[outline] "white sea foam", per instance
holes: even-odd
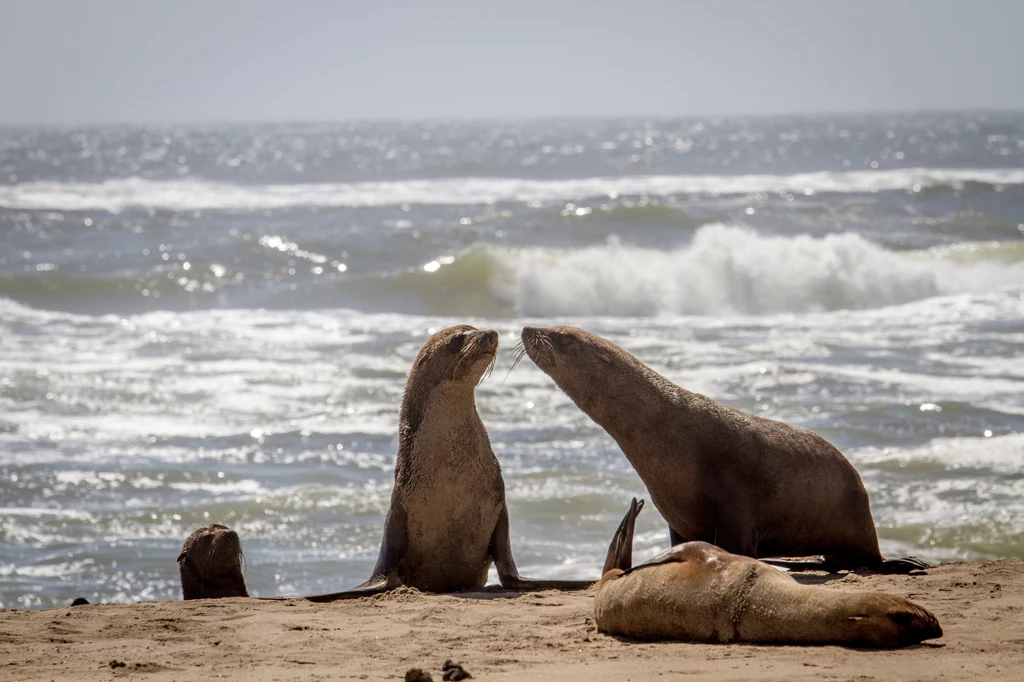
[[[646,316],[662,314],[711,315],[793,313],[886,307],[943,295],[985,291],[1002,286],[1024,286],[1024,266],[1018,263],[982,262],[964,264],[920,254],[891,252],[853,233],[815,237],[766,236],[742,227],[717,224],[699,228],[690,246],[668,251],[625,246],[613,240],[605,245],[567,251],[546,249],[494,250],[499,272],[490,278],[494,292],[523,315],[540,317],[569,315]]]
[[[904,448],[892,446],[884,447],[868,447],[855,451],[851,455],[858,464],[866,466],[895,461],[908,462],[917,461],[932,462],[952,468],[988,469],[1009,476],[1019,476],[1024,470],[1024,434],[1017,433],[993,437],[980,437],[938,438],[919,446]]]
[[[468,205],[504,202],[549,202],[629,195],[664,196],[682,194],[723,195],[757,193],[870,193],[882,191],[917,191],[942,186],[957,187],[969,182],[997,185],[1024,185],[1024,168],[998,169],[964,169],[914,168],[872,171],[813,172],[782,175],[760,174],[736,175],[663,175],[544,180],[474,177],[375,182],[268,185],[239,185],[193,179],[151,180],[135,177],[94,183],[28,182],[0,187],[0,207],[25,209],[122,211],[130,206],[178,211],[203,210],[263,210],[301,206],[344,207],[383,206],[409,204]]]

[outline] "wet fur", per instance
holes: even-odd
[[[212,524],[197,529],[185,541],[177,560],[183,596],[184,600],[210,598],[249,597],[241,568],[243,553],[238,535],[228,527],[220,524]]]
[[[817,434],[797,426],[748,414],[677,386],[620,347],[595,334],[574,327],[523,328],[524,351],[585,412],[614,438],[645,484],[655,505],[669,523],[673,545],[688,540],[710,542],[728,551],[752,557],[801,557],[824,554],[827,568],[869,567],[903,572],[928,566],[916,559],[883,562],[865,488],[857,471],[836,448]]]
[[[599,631],[639,639],[669,639],[714,643],[742,642],[788,644],[837,644],[856,647],[896,648],[943,636],[937,619],[929,611],[901,597],[875,592],[841,592],[797,583],[792,577],[760,561],[730,553],[704,542],[692,542],[679,545],[647,563],[633,568],[629,557],[633,528],[639,509],[635,499],[610,546],[606,565],[609,569],[598,584],[594,603],[595,621]]]

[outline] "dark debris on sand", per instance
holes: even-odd
[[[447,659],[442,666],[443,676],[443,680],[456,682],[467,679],[472,678],[472,676],[461,664],[455,663],[450,659]]]

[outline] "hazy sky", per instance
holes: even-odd
[[[625,0],[507,1],[379,0],[375,2],[223,0],[0,0],[0,122],[104,122],[379,119],[413,118],[735,114],[977,108],[1024,109],[1024,0],[751,0],[667,1]]]

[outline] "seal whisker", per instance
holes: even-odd
[[[505,377],[502,381],[502,386],[510,374],[517,366],[526,354],[527,352],[524,342],[520,340],[513,349],[513,362]]]
[[[491,375],[494,369],[496,363],[497,357],[496,352],[491,358],[485,371],[481,376],[480,380],[477,385],[479,386],[485,379]]]

